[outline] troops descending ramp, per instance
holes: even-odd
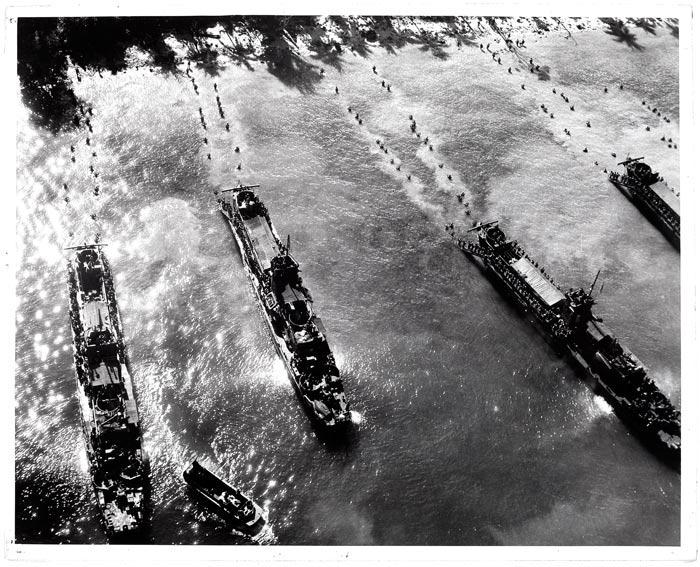
[[[591,310],[595,302],[591,295],[598,276],[589,290],[577,289],[564,293],[538,264],[528,257],[516,241],[509,240],[499,227],[497,221],[476,225],[469,232],[476,231],[478,242],[458,238],[458,245],[465,254],[479,263],[513,302],[533,320],[559,353],[568,354],[592,377],[596,389],[610,404],[616,412],[647,445],[674,466],[679,465],[681,438],[680,414],[649,376],[646,369],[638,359],[618,341]]]
[[[680,215],[678,198],[665,184],[657,172],[653,172],[650,166],[642,161],[644,157],[625,160],[617,164],[626,167],[626,174],[620,174],[614,171],[609,173],[609,180],[635,204],[643,213],[667,238],[676,248],[680,250]]]
[[[286,245],[281,242],[270,219],[267,209],[252,190],[258,185],[226,189],[218,200],[219,208],[229,224],[238,245],[243,261],[274,343],[301,398],[314,417],[327,427],[350,423],[350,413],[338,369],[326,338],[326,332],[321,321],[313,312],[311,295],[302,282],[299,265],[290,253],[289,238]]]
[[[86,245],[72,248],[76,255],[68,262],[68,277],[70,300],[70,314],[78,395],[92,481],[104,524],[109,536],[135,531],[142,527],[144,516],[144,488],[146,480],[144,469],[141,428],[130,375],[127,369],[123,335],[110,269],[100,245]]]

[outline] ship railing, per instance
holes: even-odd
[[[458,246],[464,251],[470,254],[481,257],[487,257],[491,254],[487,250],[475,243],[466,241],[460,239],[458,242]]]
[[[625,175],[620,175],[614,179],[626,186],[633,189],[639,194],[644,197],[646,201],[663,220],[676,232],[680,233],[680,217],[665,201],[648,186],[635,179]]]
[[[641,186],[640,191],[644,196],[649,204],[653,207],[655,211],[674,231],[679,232],[680,230],[680,217],[665,201],[650,188],[646,186]]]

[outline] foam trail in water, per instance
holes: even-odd
[[[380,135],[372,132],[365,124],[359,124],[359,121],[354,119],[352,111],[345,113],[349,122],[359,129],[362,136],[367,142],[369,150],[378,160],[380,169],[402,184],[402,188],[411,201],[415,204],[425,213],[434,218],[443,218],[441,207],[429,201],[425,195],[423,182],[408,169],[399,169],[402,165],[402,161],[399,156],[389,149],[387,144],[383,146],[389,151],[384,152],[375,141],[383,139]],[[351,107],[345,98],[341,96],[340,101],[343,106]]]
[[[433,170],[436,187],[445,194],[454,195],[465,193],[465,197],[468,202],[472,196],[470,190],[463,181],[459,173],[439,151],[440,142],[427,127],[416,119],[416,132],[421,135],[421,140],[416,151],[416,156],[427,166]],[[394,105],[402,109],[411,108],[412,104],[402,92],[400,88],[396,88],[392,82],[392,89],[391,94]],[[410,112],[411,116],[419,117],[421,113],[420,109]],[[417,134],[412,134],[415,138],[418,144]]]
[[[677,189],[679,185],[677,171],[678,151],[661,142],[660,137],[664,135],[678,141],[680,136],[677,123],[672,119],[668,125],[656,117],[633,95],[626,90],[611,87],[606,94],[602,83],[597,90],[587,87],[559,84],[553,72],[551,81],[542,81],[525,66],[520,72],[511,74],[504,70],[500,80],[511,85],[514,91],[523,99],[525,107],[531,106],[547,130],[578,160],[584,160],[600,171],[615,169],[618,163],[631,152],[643,155],[658,169],[667,173],[669,184]],[[516,56],[516,68],[521,61]],[[591,121],[591,127],[586,126],[587,120]],[[540,108],[544,103],[546,110]]]
[[[372,153],[379,154],[387,160],[382,160],[382,169],[401,182],[404,190],[411,201],[432,218],[441,226],[461,220],[467,222],[471,219],[463,214],[464,210],[455,206],[446,211],[444,208],[431,202],[426,195],[426,184],[407,169],[401,168],[406,175],[401,175],[396,169],[396,165],[402,165],[399,157],[390,151],[386,155],[375,142],[381,136],[375,136],[363,123],[360,127],[372,144]],[[439,141],[425,128],[419,125],[416,130],[421,134],[421,141],[416,140],[417,147],[415,155],[433,172],[433,181],[427,185],[433,185],[443,194],[456,196],[463,194],[465,203],[472,201],[472,193],[462,179],[459,173],[439,152]],[[392,106],[403,108],[411,108],[411,104],[403,92],[392,83],[391,88]],[[339,98],[344,106],[352,107],[343,95]],[[342,93],[352,89],[348,84],[342,83]],[[396,111],[391,120],[404,120]],[[377,83],[380,87],[381,76],[376,76]],[[418,115],[421,113],[415,110],[411,115]],[[348,116],[352,121],[353,113],[349,112]],[[411,174],[411,180],[406,179],[407,174]],[[424,143],[427,137],[429,143]],[[394,164],[390,163],[394,158]]]
[[[248,146],[238,111],[233,101],[227,101],[226,91],[218,84],[218,92],[214,90],[212,81],[202,73],[196,73],[192,70],[192,74],[199,88],[199,97],[190,90],[194,103],[200,106],[207,126],[206,130],[199,124],[198,129],[202,136],[207,138],[208,143],[202,145],[201,154],[205,162],[209,164],[209,179],[216,188],[224,189],[238,184],[244,172],[251,173],[246,164],[244,158]],[[221,118],[216,101],[218,94],[225,118]],[[199,122],[199,112],[195,109],[196,118]],[[207,154],[211,154],[211,160],[207,160]],[[229,132],[224,126],[229,123]],[[237,153],[234,148],[240,149]],[[241,170],[237,169],[240,164]]]
[[[425,186],[421,179],[416,176],[409,169],[396,169],[403,166],[401,158],[390,149],[386,155],[375,141],[381,137],[373,133],[364,125],[360,125],[362,136],[368,141],[368,145],[371,153],[377,157],[379,162],[379,168],[397,181],[400,182],[403,190],[410,200],[429,216],[441,221],[444,220],[444,215],[441,207],[430,201],[425,193]],[[412,179],[407,179],[409,174]],[[392,159],[394,163],[390,163]]]
[[[363,415],[361,413],[354,410],[351,410],[350,412],[352,424],[361,424],[365,419]]]

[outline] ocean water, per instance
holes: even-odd
[[[195,69],[199,97],[186,78],[133,69],[115,76],[86,76],[75,88],[95,109],[89,147],[84,130],[54,136],[33,126],[24,112],[18,124],[16,390],[16,542],[105,543],[90,485],[75,395],[63,247],[101,234],[112,266],[151,467],[152,507],[147,542],[162,544],[225,544],[241,542],[187,496],[180,474],[191,458],[206,459],[268,509],[276,542],[283,544],[598,545],[679,545],[680,477],[649,453],[468,260],[445,235],[444,224],[454,222],[459,232],[476,220],[496,219],[566,288],[589,285],[599,268],[604,286],[596,311],[648,367],[671,400],[680,405],[680,255],[601,172],[629,154],[642,154],[678,190],[678,152],[658,141],[663,134],[678,140],[678,42],[667,31],[637,32],[640,49],[622,44],[601,31],[555,34],[529,42],[524,55],[549,68],[549,80],[542,80],[505,54],[501,66],[476,46],[447,46],[439,57],[414,45],[387,54],[377,47],[363,58],[347,51],[321,81],[282,81],[256,63],[252,70],[231,66],[212,77]],[[357,423],[347,439],[327,439],[309,422],[275,353],[227,226],[216,210],[214,191],[239,182],[261,183],[260,191],[280,235],[288,235],[335,352]],[[667,112],[672,124],[661,122],[641,104],[642,99]],[[434,150],[411,135],[409,113]],[[200,105],[208,124],[205,146],[197,112]],[[468,218],[455,197],[463,192],[472,212]],[[215,82],[227,117],[217,117]],[[557,94],[563,89],[576,111]]]

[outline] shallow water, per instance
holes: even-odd
[[[599,267],[604,287],[596,308],[620,339],[638,355],[671,398],[680,405],[680,311],[679,254],[606,179],[601,170],[638,151],[677,188],[678,154],[658,141],[662,134],[678,137],[678,41],[663,30],[655,36],[638,31],[642,51],[622,45],[598,30],[538,39],[523,53],[550,67],[551,81],[539,81],[523,67],[512,74],[476,47],[448,47],[442,59],[411,45],[391,55],[377,49],[364,59],[346,52],[338,69],[326,68],[326,78],[303,92],[256,65],[254,71],[230,67],[214,78],[195,72],[201,95],[196,96],[187,80],[136,69],[103,79],[87,76],[76,89],[95,109],[90,147],[81,131],[52,136],[20,118],[18,145],[18,246],[16,360],[16,536],[18,542],[104,543],[89,485],[73,377],[63,246],[102,234],[113,270],[150,461],[153,510],[149,540],[154,543],[230,543],[239,541],[189,499],[179,476],[190,458],[210,459],[228,477],[268,507],[276,540],[284,544],[469,544],[678,545],[681,478],[651,455],[500,295],[443,233],[445,222],[464,229],[475,219],[501,218],[503,228],[545,266],[563,287],[589,285]],[[288,235],[337,357],[350,402],[362,421],[345,443],[320,438],[301,408],[256,307],[233,239],[215,207],[214,191],[240,181],[257,183],[280,235]],[[643,98],[669,111],[671,125],[650,120]],[[409,113],[434,146],[433,152],[410,135]],[[208,146],[203,145],[197,107],[201,105],[208,125]],[[455,196],[464,190],[473,215],[465,217]],[[227,120],[218,119],[213,82],[217,84]],[[573,113],[551,88],[564,89],[577,108]],[[388,143],[390,154],[379,152],[376,138]],[[544,102],[555,115],[553,120],[538,108]],[[392,94],[380,87],[381,78],[391,82]],[[70,144],[76,145],[76,164],[70,163]],[[90,178],[91,162],[101,177]]]

